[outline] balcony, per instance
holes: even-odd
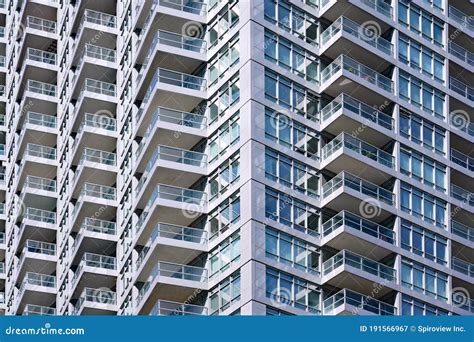
[[[155,316],[208,316],[208,310],[206,307],[184,303],[179,303],[161,300],[158,300],[151,310],[150,315]]]
[[[56,223],[56,213],[52,211],[50,211],[29,207],[27,207],[24,215],[24,219],[31,220],[41,223],[51,224],[55,225]]]
[[[24,243],[23,249],[18,262],[17,274],[17,278],[21,279],[25,273],[26,270],[40,270],[45,273],[50,274],[55,273],[57,260],[56,255],[56,244],[28,239]]]
[[[56,22],[32,16],[28,16],[26,22],[26,27],[29,28],[49,33],[51,33],[55,34],[56,32]]]
[[[335,98],[341,93],[348,93],[357,98],[370,98],[378,103],[385,103],[387,96],[393,94],[394,86],[393,81],[389,78],[374,70],[364,65],[345,55],[339,55],[331,64],[321,71],[321,92],[326,92]],[[374,91],[375,86],[380,91]],[[381,89],[385,94],[381,93]]]
[[[393,8],[383,0],[360,0],[361,3],[367,6],[378,13],[384,15],[384,16],[389,18],[393,18]]]
[[[449,52],[451,55],[465,63],[469,64],[470,66],[474,66],[474,53],[471,52],[461,46],[457,44],[450,40],[449,45]]]
[[[323,245],[328,245],[338,250],[349,249],[361,255],[366,256],[369,251],[371,256],[381,259],[390,254],[395,247],[396,236],[393,230],[344,210],[340,212],[330,219],[323,223],[322,227]]]
[[[30,304],[26,304],[22,314],[24,316],[55,316],[56,314],[56,308],[54,308],[46,306],[42,306]]]
[[[28,111],[26,117],[26,123],[37,126],[39,126],[47,128],[53,128],[53,129],[57,127],[57,121],[55,116],[38,113],[34,112]]]
[[[474,264],[472,264],[459,258],[453,256],[451,262],[451,266],[453,270],[462,274],[466,276],[471,279],[474,278]]]
[[[54,241],[56,238],[56,212],[32,207],[26,207],[26,209],[22,210],[22,215],[18,233],[19,243],[28,240],[45,240]],[[42,204],[40,202],[36,205]]]
[[[473,193],[461,187],[454,184],[451,184],[451,197],[455,199],[462,202],[463,204],[467,204],[470,206],[474,206],[474,198]]]
[[[82,256],[81,260],[76,270],[72,279],[72,288],[74,289],[73,293],[76,294],[82,293],[82,289],[93,284],[95,289],[103,287],[112,288],[116,285],[117,268],[116,257],[103,255],[86,252]],[[93,277],[85,276],[85,274],[93,275]]]
[[[86,196],[95,198],[100,199],[116,201],[116,189],[112,187],[106,186],[90,183],[85,183],[82,188],[81,192],[81,196]]]
[[[137,236],[143,230],[147,228],[151,222],[157,222],[161,221],[183,226],[187,226],[201,214],[207,210],[207,196],[206,192],[185,188],[175,187],[162,184],[157,184],[144,209],[137,223],[136,228]]]
[[[474,229],[467,226],[459,222],[452,220],[451,223],[451,230],[454,235],[455,235],[471,242],[474,242]]]
[[[357,137],[364,140],[380,146],[384,145],[391,139],[390,135],[394,130],[394,121],[391,116],[346,94],[341,94],[320,111],[321,130],[324,130],[334,135],[338,135],[345,130],[351,132],[360,132]],[[359,129],[362,125],[366,128],[363,130]]]
[[[36,49],[32,48],[29,47],[27,50],[26,59],[31,61],[43,63],[49,65],[57,65],[57,55],[54,53],[46,51]]]
[[[324,299],[323,306],[324,314],[329,315],[397,315],[397,307],[376,299],[371,296],[367,296],[348,289],[343,289],[325,300]]]
[[[177,0],[170,1],[168,0],[154,0],[154,2],[161,6],[183,12],[190,13],[202,16],[207,14],[207,3],[204,1],[199,1]]]
[[[153,268],[145,283],[140,290],[137,299],[138,309],[138,313],[143,314],[149,313],[157,301],[163,299],[169,301],[183,302],[197,290],[206,290],[208,277],[206,268],[187,265],[170,263],[168,262],[158,262]],[[155,290],[158,285],[161,291]]]
[[[30,272],[26,272],[20,287],[17,298],[18,308],[17,313],[23,312],[26,306],[21,304],[24,303],[33,304],[39,306],[49,306],[56,301],[56,277],[53,275]]]
[[[322,163],[321,167],[330,170],[331,172],[338,173],[342,171],[346,171],[350,173],[357,173],[364,169],[364,177],[369,180],[378,183],[388,180],[392,177],[390,170],[394,170],[395,166],[395,159],[391,154],[365,142],[348,134],[343,132],[328,143],[321,149]],[[367,166],[377,166],[377,168],[372,168]]]
[[[386,58],[386,55],[393,57],[393,46],[391,42],[377,35],[378,33],[374,32],[369,36],[366,29],[362,26],[346,17],[341,16],[328,27],[325,31],[321,33],[321,48],[324,53],[331,58],[335,58],[346,51],[351,51],[351,56],[358,60],[363,60],[372,64],[377,65]],[[365,46],[364,44],[370,45],[369,54],[367,49],[360,48],[359,45]],[[376,52],[383,53],[378,59],[374,53],[374,47]],[[337,36],[337,40],[333,40]],[[327,44],[332,41],[330,45]]]
[[[117,304],[116,293],[112,291],[98,288],[99,289],[89,288],[85,287],[83,290],[74,308],[74,315],[115,315],[117,310]]]
[[[460,95],[464,98],[470,101],[474,101],[474,89],[455,78],[450,76],[449,89]]]
[[[202,229],[188,227],[178,226],[160,222],[156,224],[150,236],[144,245],[138,256],[136,264],[137,275],[146,275],[150,273],[154,265],[160,260],[165,259],[176,263],[185,264],[190,262],[200,254],[206,251],[207,245],[207,232]],[[142,235],[137,239],[137,244],[141,245],[146,238]]]
[[[471,157],[453,148],[451,148],[450,159],[452,162],[462,167],[463,168],[474,172],[474,158]]]
[[[460,26],[461,30],[467,29],[471,31],[474,31],[474,24],[471,22],[472,20],[470,16],[457,9],[457,8],[451,5],[448,8],[448,16],[450,20]]]
[[[90,44],[86,44],[84,51],[84,55],[83,56],[89,57],[103,61],[112,63],[116,63],[116,51],[113,49],[97,46]]]
[[[376,218],[382,220],[390,216],[395,202],[395,196],[393,192],[370,182],[364,180],[347,172],[342,172],[323,185],[322,192],[323,197],[322,206],[326,206],[338,212],[345,210],[353,212],[363,212],[369,218]]]
[[[56,97],[57,93],[57,86],[55,85],[37,81],[29,79],[27,82],[26,91],[31,92],[37,94],[44,95],[50,97]]]
[[[322,270],[322,279],[323,283],[330,284],[337,287],[350,288],[363,293],[372,291],[375,283],[383,285],[379,294],[382,296],[391,290],[389,287],[391,282],[396,288],[396,270],[392,267],[386,265],[376,261],[356,254],[347,250],[343,250],[322,263]]]
[[[116,85],[114,84],[102,81],[91,79],[87,78],[89,79],[85,79],[84,88],[83,86],[82,92],[86,92],[85,91],[100,95],[110,96],[112,97],[116,97]]]
[[[90,23],[94,25],[98,25],[107,27],[111,28],[115,28],[117,27],[117,23],[116,16],[109,14],[96,11],[90,9],[86,9],[84,12],[84,16],[82,17],[82,21],[85,22]]]

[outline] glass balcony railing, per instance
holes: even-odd
[[[43,274],[31,272],[27,272],[23,281],[23,284],[26,284],[36,286],[41,286],[45,287],[54,288],[56,287],[56,277],[52,275]]]
[[[24,247],[24,251],[27,252],[40,254],[49,255],[53,256],[56,255],[56,244],[39,241],[31,240],[26,240],[26,243]]]
[[[51,147],[28,143],[25,151],[26,155],[33,157],[43,158],[52,160],[56,160],[56,149]]]
[[[115,28],[117,27],[117,23],[116,16],[109,14],[96,11],[90,9],[86,9],[84,12],[83,21],[97,25],[100,25],[108,27]]]
[[[358,177],[346,172],[342,172],[334,177],[329,181],[323,185],[323,198],[326,198],[334,192],[342,187],[347,187],[360,193],[371,197],[382,202],[386,203],[390,205],[394,205],[395,196],[393,192],[378,186],[370,182],[364,180]]]
[[[391,42],[377,35],[377,32],[372,32],[367,30],[362,26],[355,22],[345,17],[339,17],[336,21],[331,24],[321,35],[321,45],[325,45],[330,39],[340,32],[345,32],[357,38],[362,40],[367,43],[384,53],[392,56],[393,46]]]
[[[54,65],[56,65],[57,61],[57,55],[54,53],[49,52],[32,48],[28,48],[27,51],[27,56],[26,58],[30,60],[44,63]]]
[[[192,75],[182,73],[162,68],[158,68],[155,73],[151,81],[143,100],[143,103],[147,103],[152,93],[155,90],[157,82],[193,90],[206,91],[206,81],[204,78]]]
[[[136,263],[136,267],[138,270],[143,261],[146,257],[151,247],[157,238],[166,238],[181,241],[203,244],[207,242],[207,232],[202,229],[180,226],[164,223],[157,223],[150,236],[139,255]]]
[[[178,0],[154,0],[161,6],[181,11],[199,15],[205,15],[207,12],[207,1],[200,1]]]
[[[87,78],[85,82],[83,90],[103,95],[111,96],[115,97],[116,95],[116,85],[111,83],[91,79]]]
[[[454,184],[451,184],[451,196],[456,199],[462,202],[469,204],[470,206],[474,206],[474,197],[473,193]]]
[[[359,139],[355,138],[350,135],[343,132],[324,146],[321,151],[322,159],[324,160],[330,157],[335,153],[341,149],[346,148],[353,151],[374,161],[380,164],[393,169],[395,165],[395,158],[389,153],[379,149]]]
[[[85,183],[81,192],[81,195],[89,196],[108,200],[116,200],[116,189],[112,187],[106,186],[90,183]]]
[[[472,21],[472,15],[471,17],[468,15],[464,13],[455,7],[451,5],[450,5],[448,9],[448,14],[449,18],[453,20],[459,24],[464,28],[466,28],[470,30],[474,30],[474,24]]]
[[[163,122],[174,124],[186,127],[202,129],[207,129],[207,117],[203,115],[185,112],[180,111],[168,108],[158,107],[153,114],[151,122],[146,131],[144,135],[144,140],[148,137],[155,127],[155,125],[158,121]],[[137,114],[137,121],[139,120],[143,112],[139,111]]]
[[[474,242],[474,228],[471,228],[467,226],[456,221],[452,220],[451,223],[451,229],[452,233],[456,235],[469,241],[470,241]]]
[[[6,65],[6,57],[4,56],[0,56],[0,67],[5,67]]]
[[[0,114],[0,126],[6,126],[6,115],[2,114]]]
[[[27,17],[26,26],[29,28],[40,30],[46,32],[52,33],[56,33],[56,22],[36,17],[30,16]]]
[[[42,306],[31,304],[26,304],[22,314],[24,316],[55,316],[56,314],[56,309],[54,308]]]
[[[388,17],[391,18],[393,17],[393,9],[391,5],[385,1],[383,0],[361,0],[361,2],[373,9],[379,13],[383,14],[383,15]]]
[[[110,152],[98,150],[90,148],[85,148],[81,158],[81,163],[85,161],[102,164],[104,165],[115,166],[116,164],[116,154]]]
[[[389,115],[385,113],[379,111],[373,107],[359,101],[346,94],[343,93],[338,96],[330,103],[320,111],[320,118],[321,122],[324,122],[330,118],[342,108],[350,111],[368,120],[385,128],[390,130],[394,130],[394,122],[393,118]]]
[[[0,244],[5,244],[6,240],[6,236],[5,232],[0,232]]]
[[[97,219],[91,218],[85,218],[81,226],[82,229],[93,232],[106,234],[111,235],[116,235],[117,233],[116,223],[114,222]]]
[[[4,38],[5,36],[5,28],[4,26],[0,26],[0,38]]]
[[[449,53],[454,56],[458,58],[472,66],[474,66],[474,53],[471,52],[467,50],[461,46],[451,41],[449,43]]]
[[[32,80],[28,80],[26,90],[29,91],[40,94],[55,97],[57,93],[57,89],[56,85],[41,82]]]
[[[157,277],[163,277],[203,283],[207,281],[208,277],[207,271],[205,268],[187,265],[170,263],[168,262],[158,262],[153,268],[147,281],[140,290],[138,296],[138,303],[140,303],[150,288],[152,284]]]
[[[85,47],[84,52],[84,56],[85,56],[102,60],[109,62],[116,62],[116,50],[98,46],[97,46],[90,44],[86,44]]]
[[[0,274],[5,274],[6,272],[5,266],[5,262],[0,262]]]
[[[5,144],[0,144],[0,156],[5,156],[6,151],[5,146]]]
[[[344,55],[341,55],[337,58],[328,66],[321,72],[321,85],[328,80],[334,75],[341,70],[347,71],[363,79],[385,91],[393,93],[393,81],[387,77],[363,65],[349,57]]]
[[[386,280],[391,281],[396,281],[396,270],[393,268],[383,264],[348,251],[347,250],[343,250],[338,253],[329,259],[324,262],[322,266],[323,270],[323,275],[327,275],[339,267],[345,265],[352,267],[371,274]]]
[[[104,289],[95,289],[86,287],[83,290],[75,306],[75,311],[76,315],[78,314],[80,309],[85,302],[90,302],[95,303],[115,305],[117,304],[116,293],[112,291]]]
[[[25,214],[25,218],[45,223],[55,224],[56,222],[56,213],[52,211],[50,211],[29,207],[26,210]]]
[[[91,253],[85,252],[87,253],[84,253],[81,260],[81,264],[84,266],[99,268],[110,270],[116,270],[117,268],[116,262],[116,258],[112,256],[108,256]]]
[[[105,129],[106,130],[116,132],[117,128],[116,119],[112,117],[106,115],[102,115],[87,113],[85,113],[85,117],[83,122],[80,124],[90,127]]]
[[[461,298],[461,302],[459,302],[459,298],[455,297],[460,294],[456,292],[454,292],[452,296],[452,301],[456,307],[458,307],[471,313],[474,313],[474,299],[471,299],[468,295],[466,300],[466,294],[463,294]]]
[[[152,309],[150,313],[151,316],[183,316],[187,315],[196,316],[208,316],[208,309],[203,306],[194,305],[190,304],[173,302],[170,301],[158,300]]]
[[[472,264],[456,257],[452,257],[452,263],[451,261],[452,269],[466,275],[470,277],[474,277],[474,264]]]
[[[56,180],[27,175],[25,183],[26,187],[30,189],[44,190],[45,191],[56,192]]]
[[[453,148],[451,148],[450,159],[451,161],[460,166],[469,170],[470,171],[474,171],[474,158],[471,157]]]
[[[344,210],[339,213],[327,221],[323,223],[322,228],[323,232],[323,236],[327,236],[341,227],[344,226],[357,230],[381,240],[387,242],[391,244],[395,244],[395,232],[388,228],[363,218]]]
[[[466,98],[470,101],[474,101],[474,88],[471,87],[456,79],[452,77],[450,77],[450,81],[449,86],[451,90],[457,93]]]
[[[38,113],[32,112],[28,112],[27,111],[26,122],[31,124],[36,125],[52,128],[56,128],[57,121],[55,116]]]
[[[367,296],[348,289],[343,289],[332,296],[323,301],[324,314],[329,314],[339,307],[343,305],[350,305],[358,309],[368,311],[373,313],[377,315],[397,315],[397,308],[394,306],[375,299],[371,296]]]
[[[6,94],[5,90],[5,86],[4,85],[0,85],[0,96],[5,96]]]

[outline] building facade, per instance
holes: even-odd
[[[0,4],[0,105],[1,110],[0,263],[1,311],[7,315],[469,315],[474,313],[474,139],[474,96],[473,3],[465,0],[208,0],[95,0],[2,0]]]

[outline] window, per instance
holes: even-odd
[[[429,41],[439,46],[444,46],[443,36],[444,24],[442,21],[437,19],[429,13],[419,8],[408,0],[399,0],[399,5],[398,9],[399,15],[399,23],[407,27],[411,31],[422,36]],[[433,0],[432,3],[438,5],[441,0]]]
[[[414,115],[402,108],[400,109],[400,134],[406,138],[430,150],[443,155],[445,154],[445,130],[418,116]]]
[[[313,45],[317,45],[317,19],[304,11],[299,9],[288,2],[276,0],[264,0],[264,16],[266,20],[276,25],[280,28]]]
[[[435,8],[440,9],[438,10],[443,10],[444,8],[444,1],[446,0],[423,0],[423,2],[428,4]]]
[[[208,214],[209,220],[209,238],[211,241],[226,231],[230,227],[240,221],[240,198],[238,193],[231,196],[225,200],[216,208]]]
[[[210,60],[208,64],[209,86],[211,86],[217,82],[226,75],[227,71],[239,61],[239,39],[238,34],[223,46],[218,53],[215,54]]]
[[[318,83],[317,78],[318,60],[316,56],[308,52],[308,51],[268,30],[265,30],[265,58],[285,69],[286,69],[312,83]]]
[[[319,215],[316,208],[277,191],[267,188],[265,192],[265,216],[269,219],[280,223],[284,225],[311,235],[319,235]]]
[[[226,33],[238,23],[239,19],[239,5],[238,1],[234,0],[229,0],[227,6],[226,4],[223,8],[208,25],[208,40],[210,44],[210,48],[219,43],[219,41],[225,38]]]
[[[225,115],[232,106],[236,104],[240,99],[240,86],[239,75],[237,74],[227,82],[214,94],[210,97],[209,102],[209,125],[210,125],[217,121],[221,117]]]
[[[213,172],[209,177],[209,200],[210,202],[216,199],[228,189],[230,185],[239,180],[240,176],[240,158],[239,154],[237,154],[227,159],[220,165],[218,169]]]
[[[403,295],[402,300],[402,315],[411,315],[409,316],[418,315],[449,315],[448,311],[443,310],[437,307],[418,300],[414,298],[409,296]]]
[[[304,87],[270,70],[266,69],[265,72],[265,95],[266,99],[295,112],[300,115],[314,121],[317,121],[318,105],[319,101],[315,94],[311,93]]]
[[[210,292],[209,299],[210,297],[210,315],[215,315],[226,310],[232,304],[240,300],[241,287],[240,280],[240,274],[237,272],[228,277],[214,288]]]
[[[301,193],[312,197],[319,197],[319,177],[316,170],[309,167],[304,164],[275,151],[268,148],[266,148],[265,157],[265,172],[266,178],[296,190]]]
[[[439,90],[435,89],[426,83],[404,72],[400,72],[399,81],[399,93],[401,98],[415,106],[430,114],[442,119],[445,119],[445,114],[444,110],[445,102],[445,94]]]
[[[427,259],[431,260],[443,265],[447,265],[447,239],[437,234],[435,234],[425,229],[405,220],[402,220],[401,225],[401,247],[415,254],[422,256]]]
[[[420,153],[402,147],[400,151],[400,171],[405,174],[429,186],[441,191],[446,192],[446,166],[433,160],[433,159],[427,157]]]
[[[440,55],[402,34],[400,34],[399,43],[399,59],[411,67],[430,77],[431,77],[438,81],[443,82],[444,80],[444,58]]]
[[[407,259],[402,259],[401,278],[402,276],[402,285],[424,294],[442,301],[447,301],[447,275],[438,271]]]
[[[265,108],[265,137],[270,140],[295,151],[309,158],[318,159],[319,141],[318,133],[305,125],[301,124],[296,121],[291,119],[287,116],[274,111],[269,108]]]
[[[218,274],[219,274],[228,269],[233,263],[237,262],[240,258],[240,236],[238,231],[226,239],[221,242],[216,248],[210,252],[209,257],[209,262],[210,276],[211,278]]]
[[[290,235],[268,227],[265,230],[266,241],[265,244],[266,257],[300,270],[311,273],[319,274],[318,266],[319,264],[319,254],[316,247],[302,240],[296,238]]]
[[[435,224],[438,228],[446,229],[446,203],[438,198],[402,182],[401,185],[401,210],[402,210],[431,224]]]
[[[273,301],[277,302],[310,312],[315,313],[320,313],[320,291],[317,286],[299,278],[278,271],[267,267],[266,274],[266,296]]]
[[[240,134],[239,113],[236,113],[235,115],[224,123],[219,128],[209,139],[209,162],[210,164],[217,160],[217,158],[227,152],[229,147],[233,146],[238,142],[240,138]]]

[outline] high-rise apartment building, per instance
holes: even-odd
[[[0,164],[0,272],[1,310],[7,315],[359,315],[468,315],[474,313],[474,124],[474,78],[474,3],[466,0],[136,0],[0,0]]]

